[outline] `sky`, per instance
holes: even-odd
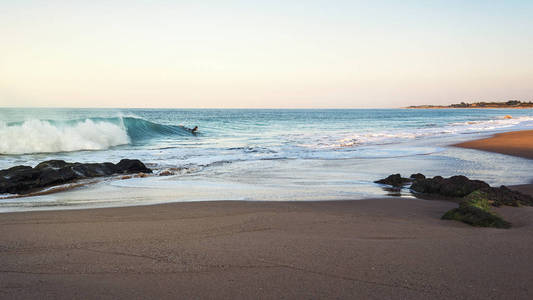
[[[28,107],[143,107],[166,108],[343,108],[398,107],[421,104],[446,104],[477,101],[533,100],[533,0],[408,1],[275,1],[53,1],[0,0],[0,106]]]

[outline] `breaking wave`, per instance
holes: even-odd
[[[0,154],[21,154],[62,152],[86,150],[103,150],[115,146],[138,143],[153,138],[167,136],[190,136],[191,132],[182,126],[164,125],[133,117],[117,117],[115,118],[89,118],[81,120],[58,121],[52,120],[32,120],[10,123],[0,122]]]

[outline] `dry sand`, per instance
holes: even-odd
[[[465,142],[454,145],[458,147],[475,149],[480,150],[505,154],[523,157],[533,159],[533,130],[528,130],[526,131],[517,131],[497,134],[489,138]]]
[[[458,222],[440,220],[441,214],[457,205],[451,202],[393,198],[349,201],[295,202],[250,202],[236,201],[181,203],[147,206],[69,211],[34,212],[0,214],[0,298],[63,298],[124,299],[189,298],[255,299],[260,298],[424,299],[533,299],[533,207],[513,208],[500,208],[496,211],[513,224],[513,229],[475,228]],[[515,187],[521,191],[533,193],[532,184]],[[493,139],[514,138],[514,134],[498,135]],[[516,142],[522,152],[524,143]]]

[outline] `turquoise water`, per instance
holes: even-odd
[[[521,129],[533,129],[533,110],[463,110],[443,109],[429,110],[385,109],[324,110],[172,109],[27,109],[1,108],[0,113],[0,169],[22,164],[33,166],[42,160],[53,159],[87,162],[118,161],[123,158],[139,158],[158,173],[170,169],[176,176],[106,182],[97,184],[97,188],[116,189],[152,188],[152,197],[147,194],[139,201],[150,203],[150,198],[157,198],[159,202],[232,199],[263,200],[276,200],[361,198],[381,196],[387,193],[371,181],[395,172],[420,172],[430,175],[444,175],[463,174],[495,184],[527,183],[532,165],[530,160],[469,150],[446,147],[450,143],[484,136],[497,132]],[[79,198],[81,190],[42,197],[19,198],[2,203],[12,208],[27,206],[39,207],[47,203],[70,206],[73,201],[63,198],[75,192]],[[153,189],[169,191],[167,196],[154,197]],[[115,201],[117,205],[126,205],[132,200],[123,199]],[[199,129],[195,135],[187,129],[198,125]],[[179,187],[181,195],[172,195]],[[513,119],[504,119],[505,115],[511,115]],[[92,204],[89,198],[84,205]]]

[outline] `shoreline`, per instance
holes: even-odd
[[[401,198],[397,197],[355,200],[299,201],[219,201],[182,202],[119,207],[63,210],[10,212],[0,214],[0,291],[5,298],[48,298],[69,299],[78,297],[100,299],[159,298],[163,299],[194,298],[248,299],[253,298],[373,298],[445,299],[456,298],[481,299],[498,298],[532,299],[533,289],[529,283],[533,278],[533,207],[501,207],[494,210],[513,225],[513,229],[478,228],[458,222],[441,220],[442,214],[458,204],[449,201]],[[533,183],[514,187],[520,191],[533,195]]]
[[[451,145],[451,146],[478,150],[503,154],[525,158],[533,159],[533,130],[521,130],[519,131],[515,131],[499,133],[487,138],[479,139],[460,143]]]

